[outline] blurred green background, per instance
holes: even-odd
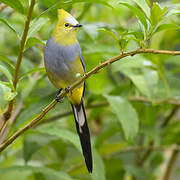
[[[89,174],[86,169],[80,147],[79,139],[76,133],[74,119],[71,113],[71,107],[66,98],[47,114],[38,126],[30,129],[23,134],[12,144],[0,154],[0,179],[5,180],[74,180],[136,180],[166,180],[170,179],[175,180],[180,178],[180,167],[178,163],[178,152],[170,147],[180,144],[180,113],[179,109],[180,101],[180,56],[149,54],[141,54],[130,57],[126,57],[105,68],[100,72],[87,79],[86,84],[85,103],[93,148],[94,168],[93,173]],[[30,1],[26,0],[0,0],[0,114],[3,113],[9,101],[15,98],[15,110],[17,114],[14,119],[10,120],[6,130],[0,138],[1,143],[9,136],[29,122],[41,112],[44,107],[53,100],[57,91],[49,81],[46,75],[43,63],[43,48],[57,21],[57,9],[62,8],[72,13],[83,26],[78,35],[84,58],[87,72],[103,61],[126,51],[131,51],[141,48],[149,48],[167,50],[180,50],[180,5],[179,0],[131,0],[127,1],[111,0],[70,0],[66,1],[54,0],[37,0],[35,5],[24,51],[17,90],[13,89],[12,82],[21,39],[24,28]],[[148,151],[142,147],[150,147],[155,147]]]

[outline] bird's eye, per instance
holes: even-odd
[[[65,27],[68,27],[70,25],[67,23],[66,22]]]

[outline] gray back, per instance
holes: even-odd
[[[47,70],[50,74],[51,78],[50,78],[52,81],[58,81],[63,79],[64,81],[68,81],[69,83],[74,81],[73,74],[74,72],[74,77],[76,73],[78,73],[79,68],[74,66],[72,68],[73,61],[75,61],[76,60],[78,56],[80,56],[82,65],[83,65],[84,68],[84,63],[83,63],[81,51],[80,46],[78,42],[76,44],[69,46],[63,46],[59,44],[57,44],[54,40],[52,36],[47,42],[45,47],[44,50],[44,56],[46,68]],[[53,80],[52,79],[53,76]]]

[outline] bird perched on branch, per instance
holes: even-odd
[[[58,95],[63,88],[68,91],[68,87],[74,82],[80,78],[85,72],[85,67],[82,55],[80,46],[77,40],[77,33],[78,29],[82,26],[75,18],[64,10],[59,8],[58,13],[58,21],[53,32],[51,37],[47,42],[44,51],[44,57],[46,70],[48,77],[54,86],[59,89],[58,93],[56,96],[56,100],[59,102]],[[89,172],[92,172],[92,155],[91,150],[90,135],[87,122],[83,101],[84,88],[85,84],[83,83],[67,94],[69,100],[72,106],[73,111],[77,130],[80,140],[83,153],[85,160],[86,165]]]

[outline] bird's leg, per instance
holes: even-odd
[[[57,93],[55,97],[55,100],[58,102],[60,102],[59,94],[61,93],[62,89],[63,88],[60,88]]]
[[[70,86],[67,86],[65,89],[66,94],[67,93],[70,93],[71,94],[70,98],[71,96],[72,98],[72,91],[70,91]]]

